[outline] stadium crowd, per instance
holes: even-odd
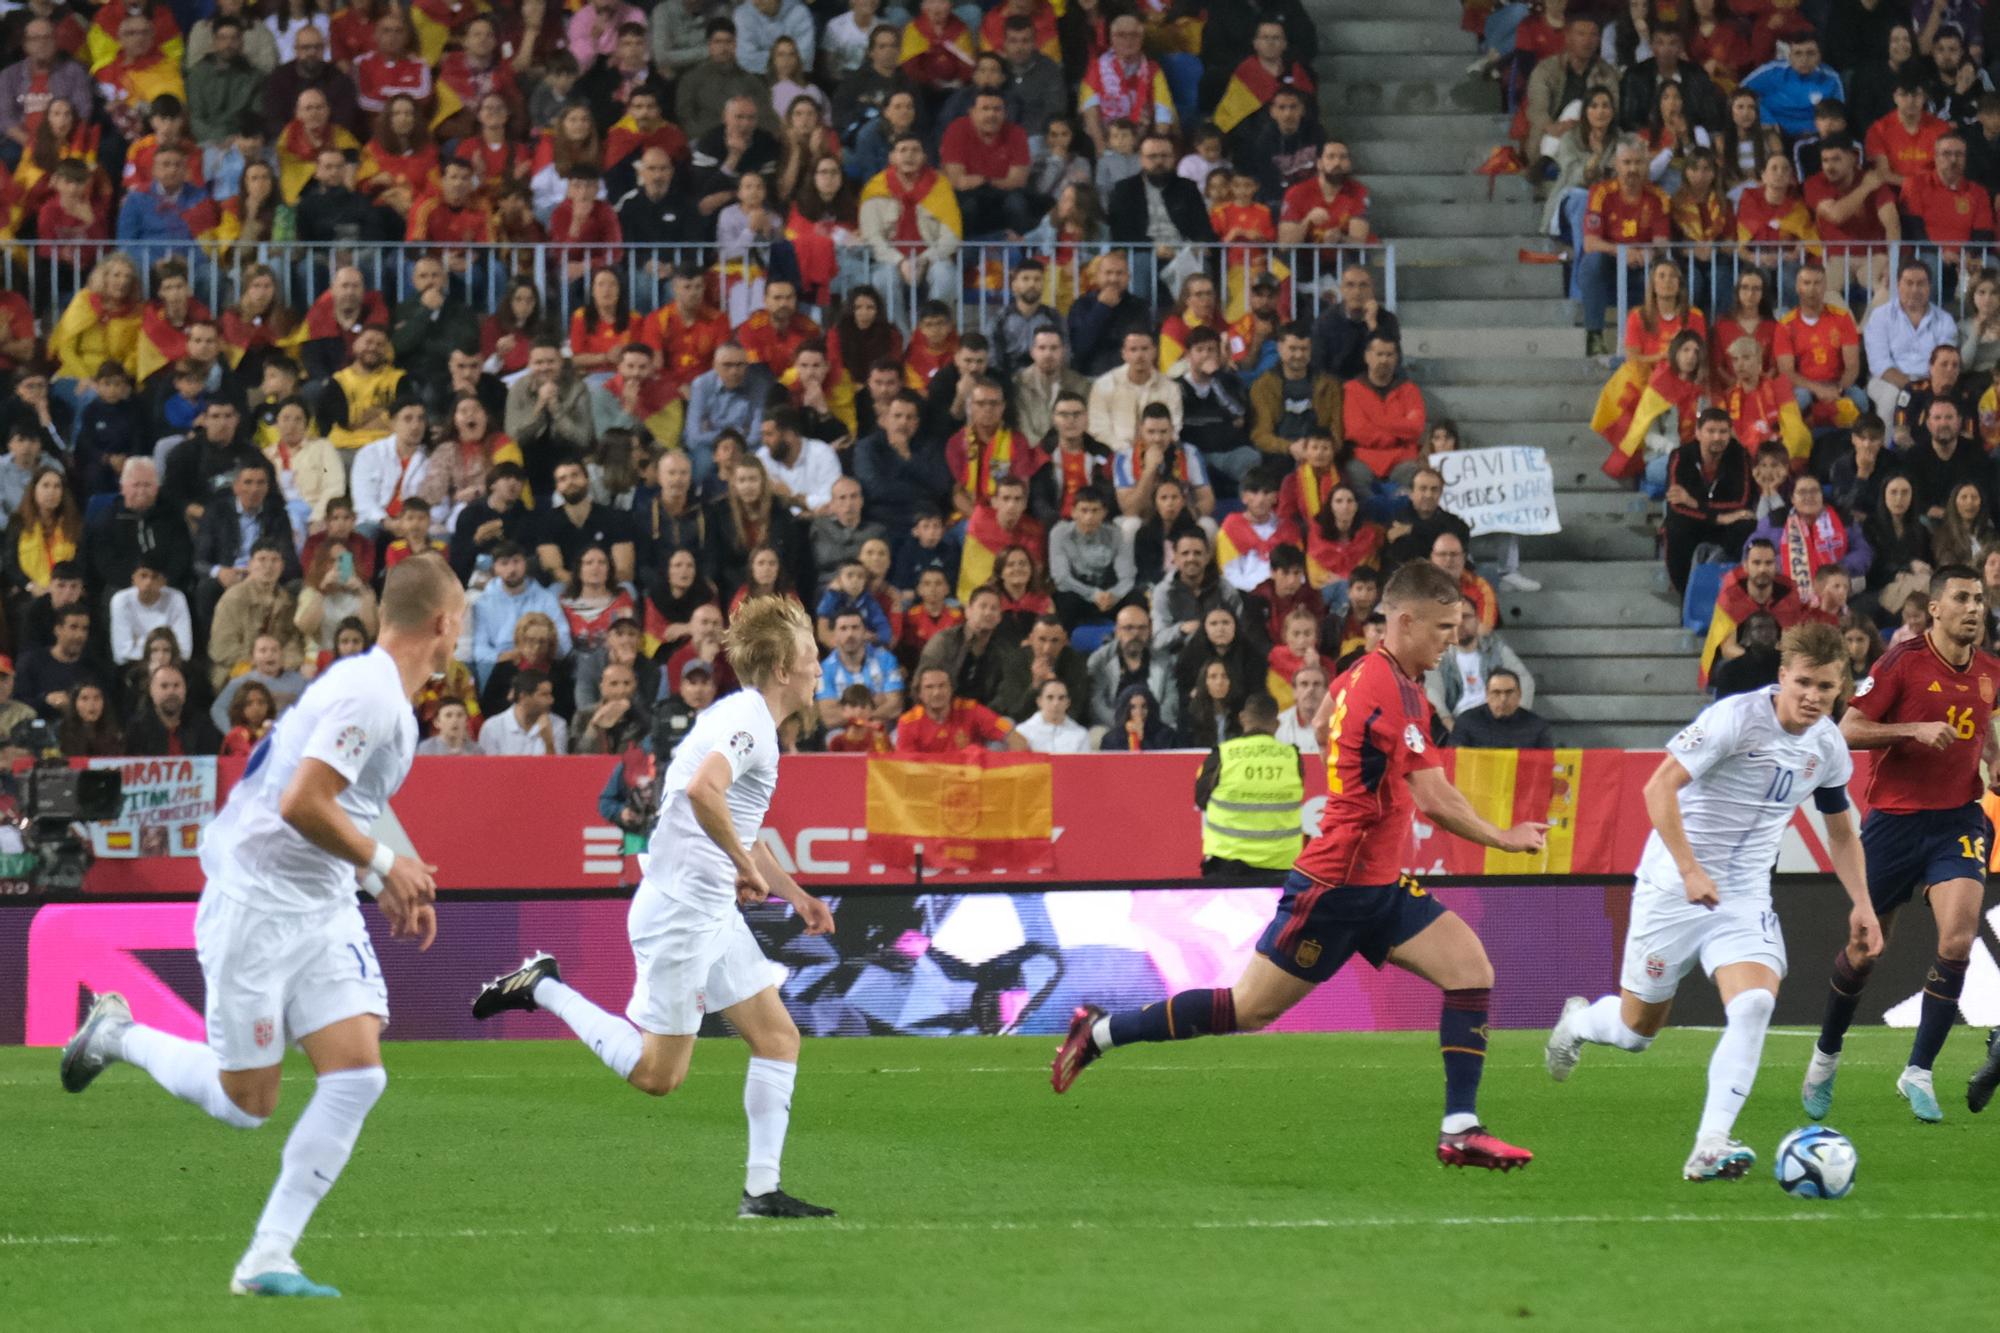
[[[244,754],[328,663],[368,647],[385,570],[426,550],[447,558],[472,595],[459,661],[418,700],[424,753],[666,755],[705,704],[735,684],[721,633],[750,594],[795,596],[813,612],[826,656],[819,722],[786,744],[848,751],[1206,747],[1238,732],[1245,699],[1270,692],[1299,744],[1330,678],[1380,634],[1379,589],[1398,562],[1429,558],[1457,573],[1473,610],[1432,695],[1483,744],[1547,743],[1526,671],[1494,634],[1498,602],[1428,461],[1458,434],[1430,416],[1360,247],[1321,284],[1303,280],[1304,250],[1373,238],[1348,149],[1317,125],[1314,30],[1295,0],[1211,8],[1004,0],[985,10],[925,0],[914,15],[867,0],[543,4],[143,3],[80,7],[29,0],[0,21],[0,137],[12,281],[0,296],[4,630],[0,730],[39,715],[70,754]],[[967,295],[990,267],[959,254],[977,241],[1008,249],[1003,297],[975,311]],[[621,768],[606,802],[641,797]]]
[[[1560,248],[1521,257],[1564,262],[1595,353],[1615,368],[1590,422],[1612,448],[1604,469],[1665,503],[1659,534],[1669,584],[1686,597],[1689,625],[1707,624],[1701,682],[1724,695],[1774,681],[1779,632],[1805,619],[1842,628],[1858,679],[1890,640],[1923,631],[1927,574],[1940,563],[1972,565],[2000,592],[2000,545],[1992,518],[2000,428],[2000,275],[1992,264],[2000,170],[2000,99],[1987,68],[1992,6],[1945,1],[1839,0],[1817,6],[1742,0],[1604,7],[1548,2],[1466,10],[1487,49],[1478,65],[1503,82],[1519,116],[1517,160],[1541,191],[1540,217]],[[1605,330],[1611,307],[1629,309],[1622,330]]]

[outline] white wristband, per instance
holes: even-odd
[[[368,867],[375,875],[385,878],[392,869],[396,859],[396,853],[382,841],[378,841]]]
[[[379,898],[386,886],[382,878],[371,870],[362,873],[359,880],[360,888],[372,898]]]

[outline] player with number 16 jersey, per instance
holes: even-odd
[[[1991,723],[2000,686],[2000,660],[1982,649],[1987,620],[1983,580],[1968,566],[1943,566],[1933,574],[1929,589],[1931,625],[1923,635],[1892,647],[1858,688],[1840,727],[1851,747],[1878,751],[1865,796],[1869,811],[1861,827],[1871,899],[1886,936],[1894,913],[1920,892],[1929,904],[1938,928],[1938,952],[1927,977],[1917,1032],[1897,1089],[1920,1121],[1942,1120],[1932,1084],[1932,1066],[1956,1017],[1983,894],[1992,829],[1981,807],[1980,762],[1996,750]],[[1839,1054],[1873,963],[1849,948],[1836,955],[1826,1016],[1802,1088],[1803,1107],[1817,1120],[1829,1111]]]

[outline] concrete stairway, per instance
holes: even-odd
[[[1559,266],[1519,264],[1516,251],[1534,243],[1538,215],[1525,177],[1479,177],[1472,172],[1508,134],[1496,85],[1464,74],[1477,47],[1459,27],[1459,0],[1304,0],[1321,34],[1320,111],[1327,131],[1350,143],[1378,234],[1395,243],[1398,263],[1397,309],[1413,374],[1425,391],[1433,419],[1452,417],[1468,447],[1528,443],[1546,448],[1556,474],[1564,533],[1523,540],[1524,570],[1544,585],[1540,594],[1503,594],[1503,632],[1538,678],[1537,709],[1553,721],[1562,744],[1656,747],[1698,710],[1693,646],[1679,626],[1678,606],[1665,592],[1644,501],[1602,476],[1605,445],[1587,426],[1605,372],[1586,359],[1574,307],[1564,297]]]

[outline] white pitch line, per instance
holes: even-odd
[[[1045,1221],[891,1222],[839,1219],[806,1227],[763,1228],[741,1221],[615,1224],[597,1228],[450,1228],[434,1230],[376,1230],[314,1233],[319,1240],[360,1241],[515,1240],[573,1235],[642,1237],[676,1233],[731,1234],[754,1230],[776,1236],[806,1236],[823,1232],[947,1234],[1076,1231],[1158,1231],[1363,1230],[1438,1227],[1470,1228],[1543,1225],[1602,1226],[1755,1225],[1784,1224],[1989,1222],[2000,1219],[2000,1214],[1988,1212],[1941,1212],[1890,1214],[1835,1209],[1754,1215],[1723,1213],[1416,1216],[1273,1219],[1258,1218],[1109,1223],[1084,1219]],[[143,1246],[235,1243],[239,1233],[147,1236],[0,1233],[0,1247]]]

